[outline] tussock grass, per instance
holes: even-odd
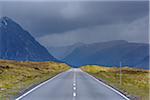
[[[149,84],[150,78],[149,73],[150,71],[147,70],[137,69],[125,67],[121,69],[122,71],[122,75],[121,73],[122,78],[122,82],[120,84],[120,69],[118,68],[113,67],[113,68],[106,67],[100,66],[84,66],[80,68],[82,69],[82,70],[92,75],[97,78],[102,80],[108,84],[120,90],[132,99],[135,100],[149,100],[149,90],[150,82]]]
[[[13,98],[20,93],[34,85],[37,84],[54,76],[57,74],[67,70],[70,68],[69,66],[63,63],[47,62],[20,62],[12,61],[0,60],[0,100],[9,100]]]

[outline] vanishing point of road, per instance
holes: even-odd
[[[68,71],[60,74],[53,78],[37,86],[24,94],[16,99],[17,100],[129,100],[128,98],[116,90],[112,88],[91,76],[84,72],[79,69],[72,69]]]

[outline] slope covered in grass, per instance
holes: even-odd
[[[34,85],[41,83],[41,82],[50,78],[56,75],[57,74],[67,70],[70,68],[69,66],[63,63],[47,62],[25,62],[7,61],[0,61],[0,100],[9,100],[10,98],[14,98],[14,96],[15,96],[29,88],[30,88]]]
[[[128,68],[126,67],[122,68],[121,80],[121,84],[120,81],[120,69],[118,68],[111,68],[99,66],[84,66],[80,68],[86,72],[103,81],[112,86],[120,90],[134,100],[149,100],[149,86],[150,86],[149,82],[150,78],[149,75],[149,71],[147,70],[138,69]]]

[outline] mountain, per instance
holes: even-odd
[[[140,68],[148,69],[149,67],[149,44],[139,43],[132,43],[122,40],[113,40],[115,41],[102,42],[100,43],[86,44],[79,46],[73,50],[72,51],[72,52],[67,55],[62,59],[61,60],[68,63],[69,64],[77,67],[85,65],[90,65],[88,64],[95,65],[112,66],[119,66],[120,62],[122,62],[122,66],[126,66]]]
[[[11,19],[7,17],[2,17],[0,20],[0,59],[16,60],[19,61],[56,61],[56,59],[50,54],[49,54],[48,50],[36,41],[30,34],[30,33],[25,30],[18,24]]]
[[[79,42],[77,43],[76,43],[72,45],[59,47],[48,47],[48,51],[51,52],[52,55],[56,58],[60,60],[63,59],[68,55],[75,49],[81,46],[86,45],[84,44]]]

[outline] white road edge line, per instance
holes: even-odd
[[[42,83],[38,85],[32,89],[23,94],[14,100],[20,100],[21,99],[30,93],[42,86],[49,82],[58,77],[64,73],[65,73],[65,72],[61,72],[63,73],[60,73],[57,75],[53,77],[46,81],[45,81]],[[66,72],[67,72],[71,71],[69,70],[67,71]]]
[[[99,80],[94,77],[86,72],[85,72],[81,70],[81,71],[89,76],[101,84],[105,86],[118,94],[127,100],[131,100],[130,99],[120,92],[106,84]]]

